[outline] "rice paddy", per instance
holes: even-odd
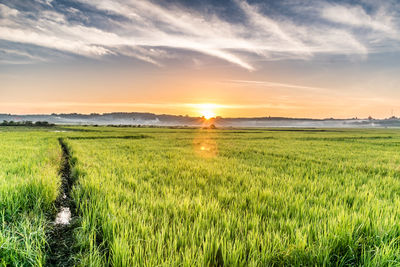
[[[278,266],[296,265],[351,266],[355,265],[384,266],[400,264],[400,210],[400,158],[399,154],[400,136],[398,130],[382,129],[227,129],[223,130],[147,128],[65,127],[65,132],[27,131],[13,130],[0,133],[0,211],[2,223],[0,227],[0,262],[4,265],[46,265],[54,216],[56,208],[54,203],[60,191],[61,181],[60,169],[62,152],[57,138],[62,138],[70,154],[71,174],[75,181],[71,194],[77,219],[76,226],[71,233],[73,244],[69,258],[78,266]]]
[[[49,225],[49,216],[53,211],[53,204],[58,194],[58,189],[60,182],[58,175],[61,153],[57,140],[44,132],[22,132],[0,132],[0,266],[44,266],[46,262],[46,252],[47,236]]]

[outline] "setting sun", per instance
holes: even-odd
[[[206,120],[210,119],[216,116],[215,112],[215,108],[218,106],[214,104],[201,104],[197,107],[199,108],[199,113],[200,113],[202,117],[203,115]]]
[[[201,111],[202,116],[204,116],[207,120],[212,118],[215,117],[215,113],[213,111],[209,110],[205,110]]]

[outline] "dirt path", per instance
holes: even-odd
[[[75,207],[71,197],[71,191],[74,181],[74,180],[71,176],[71,171],[70,154],[68,148],[61,137],[59,142],[63,152],[62,159],[62,165],[60,171],[62,182],[59,195],[56,201],[57,214],[56,215],[53,222],[53,228],[49,237],[49,245],[48,249],[49,253],[49,257],[46,266],[74,266],[72,256],[73,254],[73,230],[76,226]]]

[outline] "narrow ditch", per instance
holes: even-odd
[[[47,266],[73,266],[74,264],[72,256],[74,244],[73,231],[77,224],[76,220],[75,207],[74,203],[71,197],[71,192],[74,180],[71,174],[71,158],[69,150],[66,144],[62,138],[59,138],[59,143],[62,149],[62,165],[60,169],[61,181],[60,193],[55,202],[57,213],[53,218],[52,228],[49,237]]]

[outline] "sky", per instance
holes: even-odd
[[[201,115],[205,112],[225,117],[282,116],[287,117],[327,118],[376,117],[400,116],[400,1],[292,0],[59,0],[0,0],[0,113],[22,114],[116,112],[151,112],[159,114]]]

